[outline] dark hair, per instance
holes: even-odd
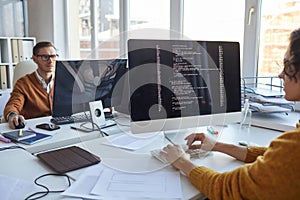
[[[287,53],[288,57],[287,59],[284,59],[285,69],[285,73],[291,78],[295,78],[297,82],[296,74],[300,71],[300,28],[297,29],[291,32],[289,39],[290,42]],[[290,71],[291,73],[287,72]]]
[[[38,55],[40,49],[46,47],[53,47],[56,51],[56,48],[52,42],[44,41],[40,41],[42,42],[38,42],[33,48],[33,55],[36,55],[34,56]]]

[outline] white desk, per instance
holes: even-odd
[[[8,176],[22,180],[25,180],[34,183],[35,179],[44,174],[53,173],[53,172],[43,165],[37,158],[26,151],[21,149],[12,149],[10,150],[0,151],[1,164],[0,167],[0,174],[3,175]],[[49,176],[44,178],[39,181],[39,183],[42,183],[47,186],[51,190],[61,190],[65,189],[68,185],[66,178]],[[58,194],[49,194],[41,199],[47,199],[51,200],[56,199],[63,199],[63,197]],[[31,192],[25,195],[23,199],[33,193],[40,191],[46,191],[42,188],[37,186]]]
[[[163,138],[157,140],[143,148],[136,151],[128,151],[102,144],[107,138],[99,137],[99,133],[87,133],[71,130],[68,125],[64,125],[54,135],[52,139],[47,140],[30,146],[20,145],[30,152],[37,152],[54,148],[58,148],[64,146],[76,144],[101,157],[102,163],[112,168],[130,172],[147,172],[162,169],[163,165],[149,154],[150,149],[160,148],[168,144],[167,140]],[[51,170],[38,161],[36,157],[20,149],[16,150],[7,150],[0,153],[1,159],[1,163],[5,163],[0,165],[1,174],[32,181],[39,176],[46,173],[51,172]],[[243,164],[242,162],[238,161],[231,157],[221,153],[213,152],[212,154],[203,159],[192,159],[196,164],[206,166],[221,172],[231,170]],[[239,140],[245,140],[245,133],[240,132],[238,123],[233,125],[215,127],[219,132],[218,140],[225,142],[237,144]],[[264,146],[267,146],[271,140],[278,136],[281,132],[265,129],[255,127],[251,127],[248,137],[248,141]],[[182,175],[181,180],[184,199],[189,199],[200,198],[204,196],[189,182],[189,179]],[[184,143],[184,136],[196,130],[190,130],[184,134],[172,134],[168,135],[175,143]],[[105,129],[105,132],[115,134],[124,131],[128,131],[128,127],[115,126]],[[46,117],[32,120],[28,120],[27,128],[29,127],[33,128],[37,123],[48,122],[50,118]],[[67,173],[71,177],[76,180],[81,175],[83,169]],[[54,195],[47,195],[44,199],[71,199],[58,194]],[[65,182],[61,184],[62,178],[58,180],[50,181],[52,185],[65,185]],[[7,124],[1,124],[0,128],[4,129]],[[170,165],[167,170],[174,170]],[[109,137],[115,137],[114,135]],[[20,166],[22,169],[20,172]]]
[[[149,151],[152,149],[160,148],[170,143],[165,138],[158,138],[157,140],[141,149],[136,151],[129,151],[105,145],[101,144],[108,139],[106,138],[100,138],[82,142],[77,145],[99,156],[102,160],[103,164],[117,170],[128,172],[138,173],[149,172],[159,170],[166,167],[150,155]],[[205,158],[201,159],[192,159],[196,164],[206,166],[220,172],[229,171],[243,164],[243,163],[231,157],[221,153],[214,152]],[[249,141],[263,146],[267,146],[271,140],[278,136],[280,132],[255,127],[251,127],[251,133],[249,137]],[[220,131],[218,140],[225,142],[237,144],[239,140],[245,139],[243,133],[239,133],[239,124],[233,124],[223,127],[215,127]],[[183,175],[181,177],[184,200],[185,199],[201,198],[204,196],[189,182],[188,178]],[[192,129],[184,134],[179,133],[169,135],[175,143],[184,143],[184,137],[193,131]],[[84,169],[80,169],[67,174],[76,180]],[[170,165],[167,170],[174,170]]]
[[[300,118],[300,113],[298,112],[290,112],[286,114],[284,113],[261,113],[253,112],[252,120],[252,124],[259,127],[277,130],[282,131],[286,131],[291,130],[293,129]]]
[[[35,127],[37,124],[50,122],[51,117],[43,117],[41,118],[29,119],[24,129],[26,130],[26,129],[30,128],[38,132],[52,135],[53,137],[50,139],[45,140],[32,145],[18,144],[16,144],[24,148],[31,153],[35,153],[65,146],[83,141],[84,141],[100,137],[102,135],[97,131],[95,131],[87,133],[76,130],[71,129],[70,126],[73,124],[60,125],[61,128],[57,130],[53,131],[49,131],[36,128]],[[1,124],[0,125],[0,131],[3,132],[7,131],[11,131],[11,130],[8,125],[8,123],[3,123]],[[3,144],[0,145],[3,146]]]

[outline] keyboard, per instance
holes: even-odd
[[[85,115],[86,114],[76,114],[75,116],[57,117],[52,117],[52,119],[50,121],[54,124],[59,125],[75,123],[87,122],[91,121],[90,116],[89,114]],[[106,119],[105,122],[106,123],[102,125],[98,128],[107,128],[116,125],[116,123],[115,121],[110,119]],[[75,127],[76,129],[80,129],[82,128]],[[92,126],[92,123],[89,124]],[[92,127],[91,127],[89,128],[94,128]]]
[[[190,157],[193,158],[198,158],[207,156],[210,152],[199,149],[187,149],[187,146],[186,145],[182,145],[183,150],[184,149],[186,153],[190,154]],[[168,164],[169,163],[164,156],[163,156],[159,153],[163,150],[161,149],[155,149],[151,151],[151,155],[160,161],[164,164]]]
[[[70,116],[54,117],[52,117],[50,121],[55,124],[58,125],[68,124],[78,122],[86,122],[91,120],[89,115],[81,114],[82,115]]]

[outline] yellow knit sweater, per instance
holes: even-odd
[[[248,147],[248,152],[246,162],[251,162],[232,171],[223,173],[219,173],[204,167],[198,167],[192,170],[189,176],[192,183],[205,195],[210,199],[252,199],[285,199],[300,199],[300,127],[298,122],[296,130],[286,132],[271,142],[269,148],[255,147]]]
[[[46,90],[45,90],[36,76],[35,72],[24,76],[17,81],[14,87],[9,100],[6,105],[4,110],[4,114],[5,118],[9,112],[15,112],[22,115],[27,119],[39,117],[52,115],[53,93],[53,86],[49,95]]]

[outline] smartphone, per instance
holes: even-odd
[[[38,128],[46,130],[51,131],[55,130],[60,129],[60,126],[50,123],[44,123],[36,125],[36,128]]]

